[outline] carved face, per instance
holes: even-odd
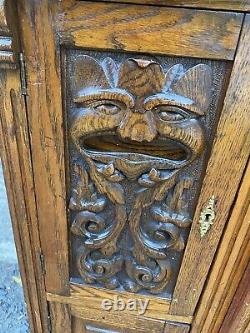
[[[171,67],[166,74],[158,63],[139,59],[128,59],[118,67],[111,58],[107,58],[101,63],[88,56],[79,56],[76,61],[74,69],[74,76],[75,80],[73,90],[76,106],[74,119],[71,129],[72,138],[84,155],[95,161],[106,164],[113,163],[116,168],[132,179],[153,168],[158,169],[178,169],[194,160],[201,152],[204,146],[204,133],[198,118],[204,114],[208,106],[211,81],[210,67],[202,64],[193,67],[185,72],[182,65],[176,65]]]

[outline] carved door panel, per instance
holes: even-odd
[[[192,221],[193,211],[202,179],[205,164],[212,142],[213,129],[219,116],[218,106],[223,92],[223,81],[228,73],[227,65],[210,61],[114,53],[67,50],[65,55],[66,107],[68,130],[68,153],[69,161],[68,174],[70,181],[69,199],[72,260],[71,264],[72,278],[82,280],[85,284],[97,285],[113,290],[121,289],[136,293],[141,292],[170,298],[173,292],[183,253]],[[202,226],[203,237],[213,221],[213,217]],[[214,204],[211,199],[211,209],[213,214]]]
[[[22,43],[27,74],[27,98],[35,187],[46,291],[51,315],[52,332],[188,332],[208,273],[247,159],[246,149],[244,145],[247,126],[244,122],[247,117],[243,109],[241,131],[237,133],[239,122],[236,116],[236,107],[231,108],[232,92],[228,86],[229,78],[235,75],[233,64],[243,20],[243,14],[141,6],[78,1],[38,2],[22,0],[18,4]],[[121,312],[116,303],[118,299],[125,304]],[[243,152],[239,163],[235,151]],[[225,156],[225,147],[231,147]]]

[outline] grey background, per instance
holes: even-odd
[[[9,212],[5,187],[1,162],[0,163],[0,333],[28,333],[29,331],[25,304],[23,296],[23,292],[20,280],[20,275],[18,267],[15,245],[14,244],[13,234]]]

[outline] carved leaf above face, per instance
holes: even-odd
[[[177,82],[174,83],[171,88],[173,92],[179,94],[177,95],[183,96],[189,98],[194,101],[194,105],[190,107],[193,111],[200,115],[204,115],[206,112],[209,104],[211,92],[212,78],[211,69],[208,65],[200,64],[193,67],[186,72],[182,75],[180,77]]]
[[[75,65],[74,79],[73,83],[74,87],[73,88],[76,92],[82,90],[82,89],[97,88],[107,89],[111,87],[103,69],[101,65],[94,59],[88,56],[80,56],[76,58]]]
[[[209,66],[200,64],[184,72],[183,65],[174,65],[165,74],[161,65],[153,61],[138,59],[128,59],[119,66],[110,58],[106,58],[101,64],[89,56],[78,56],[74,68],[75,80],[73,87],[77,109],[75,120],[71,128],[71,135],[76,144],[81,147],[84,152],[92,158],[104,162],[109,159],[118,167],[125,166],[122,171],[130,177],[129,170],[139,163],[144,163],[144,170],[148,169],[154,165],[158,168],[169,169],[182,167],[196,158],[201,152],[204,147],[204,133],[198,118],[206,112],[210,100],[211,70]],[[97,136],[100,136],[103,143],[104,150],[101,158],[98,154]],[[175,155],[170,153],[171,145],[176,150],[182,151],[176,159],[171,158]],[[145,143],[151,148],[145,151]],[[154,154],[160,150],[159,156]]]
[[[165,76],[161,66],[153,61],[149,61],[137,59],[129,59],[122,64],[119,71],[118,87],[127,91],[134,96],[135,100],[135,111],[139,112],[143,104],[143,100],[147,97],[159,93],[163,90],[165,82]]]

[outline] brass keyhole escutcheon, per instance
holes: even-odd
[[[199,219],[200,227],[200,233],[202,239],[207,233],[210,229],[214,222],[215,217],[216,215],[215,211],[215,207],[216,201],[215,196],[212,196],[209,200],[207,205],[202,211],[200,215],[200,221]]]

